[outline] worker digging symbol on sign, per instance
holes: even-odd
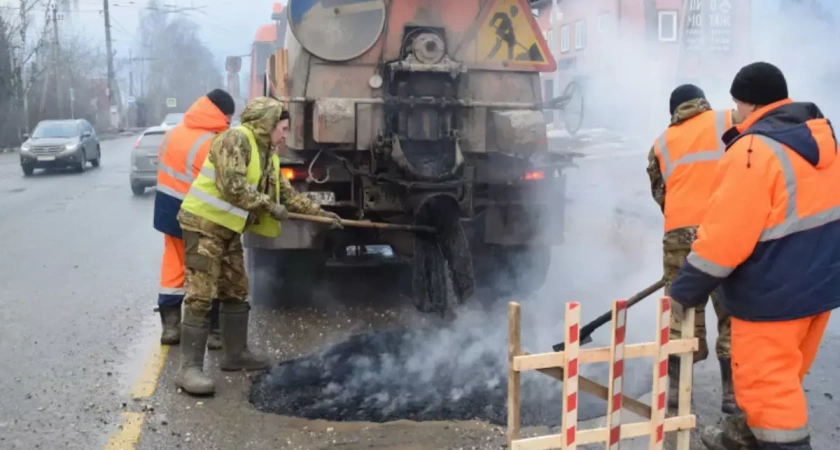
[[[519,13],[519,9],[516,5],[509,8],[509,13],[501,11],[495,13],[489,23],[490,26],[496,29],[496,43],[485,59],[494,59],[505,43],[507,46],[507,60],[532,61],[543,61],[536,43],[529,48],[524,46],[516,40],[513,23],[513,19],[517,17]],[[514,57],[514,50],[516,46],[522,47],[525,51]]]

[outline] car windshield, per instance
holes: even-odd
[[[162,141],[164,134],[161,132],[156,132],[154,133],[148,133],[143,135],[138,146],[138,147],[143,148],[150,148],[157,149]]]
[[[32,135],[33,138],[67,138],[79,136],[79,129],[77,123],[73,122],[42,122],[37,126]]]
[[[165,116],[163,123],[171,125],[175,124],[179,124],[182,120],[184,115],[183,113],[170,113]]]

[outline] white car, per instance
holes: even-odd
[[[171,128],[181,123],[183,120],[185,113],[170,113],[165,116],[163,121],[159,127]]]
[[[137,140],[131,154],[130,181],[131,188],[134,195],[142,195],[146,188],[155,186],[157,179],[158,157],[158,149],[162,141],[164,135],[169,128],[161,126],[146,129]]]

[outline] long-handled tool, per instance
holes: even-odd
[[[341,219],[342,226],[349,227],[368,228],[398,231],[406,231],[422,233],[435,233],[437,230],[433,227],[429,226],[402,224],[396,224],[377,222]],[[334,221],[327,217],[295,213],[289,213],[287,218],[295,220],[300,220],[325,224],[330,224]]]
[[[580,328],[580,344],[583,345],[592,342],[591,336],[596,329],[611,321],[612,317],[612,309]],[[665,280],[659,280],[631,297],[627,301],[627,308],[631,307],[665,286]],[[565,350],[565,341],[553,346],[554,352],[559,352]]]

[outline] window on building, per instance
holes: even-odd
[[[549,48],[549,50],[552,55],[556,54],[556,49],[557,45],[555,36],[554,29],[550,29],[546,31],[545,38]]]
[[[608,31],[609,27],[610,16],[609,13],[600,13],[597,18],[597,28],[599,33],[604,33]]]
[[[677,41],[678,19],[678,15],[677,11],[658,11],[658,40],[664,42],[673,42]]]
[[[575,23],[575,49],[579,50],[585,48],[586,40],[586,33],[585,22],[581,20]]]
[[[570,34],[569,25],[563,25],[560,29],[561,34],[560,41],[560,49],[561,53],[569,52],[571,47],[570,44]]]

